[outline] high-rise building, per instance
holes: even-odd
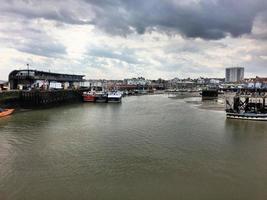
[[[244,79],[244,68],[242,67],[234,67],[230,68],[226,68],[225,75],[225,82],[237,82]]]

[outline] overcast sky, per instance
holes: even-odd
[[[33,69],[66,73],[85,74],[87,78],[120,79],[141,76],[152,79],[160,78],[189,77],[224,77],[224,67],[239,66],[245,67],[245,76],[267,76],[267,0],[261,0],[56,0],[0,0],[0,80],[7,80],[10,70],[26,68],[28,62]]]

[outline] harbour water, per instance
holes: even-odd
[[[216,109],[202,109],[199,97],[188,99],[170,99],[165,95],[141,96],[125,97],[122,104],[100,104],[88,103],[67,105],[53,108],[20,112],[0,120],[0,200],[19,199],[35,200],[44,199],[99,199],[104,200],[133,199],[144,200],[171,199],[204,199],[267,199],[267,123],[263,122],[232,120],[226,120],[224,112]]]

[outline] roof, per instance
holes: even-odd
[[[0,80],[0,84],[4,84],[8,82],[6,81]]]
[[[22,69],[18,70],[15,70],[10,73],[10,74],[14,72],[16,73],[17,72],[24,71],[35,72],[44,74],[55,75],[71,76],[79,76],[83,77],[86,75],[82,75],[70,74],[58,73],[43,71],[31,69]]]
[[[73,81],[83,81],[84,75],[65,74],[56,73],[48,72],[41,71],[28,69],[23,69],[25,70],[15,70],[9,73],[9,81],[12,80],[21,80],[25,79],[38,80],[59,81],[66,81],[64,82]]]

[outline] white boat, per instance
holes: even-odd
[[[122,93],[117,91],[113,92],[109,92],[108,95],[108,102],[111,103],[120,103],[122,98]]]

